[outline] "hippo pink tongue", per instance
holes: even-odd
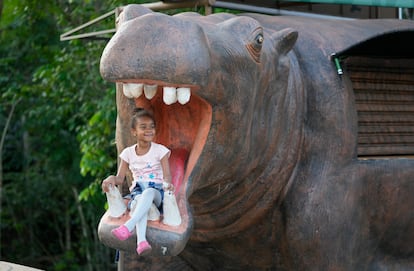
[[[178,149],[173,149],[171,152],[170,158],[169,159],[171,175],[172,175],[172,182],[175,188],[175,193],[177,193],[180,189],[180,187],[183,181],[185,169],[185,164],[189,155],[189,152],[185,149],[180,148]]]

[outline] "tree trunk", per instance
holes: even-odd
[[[4,142],[5,142],[5,138],[9,127],[12,116],[13,116],[16,105],[20,102],[20,98],[12,103],[11,108],[4,127],[0,141],[0,226],[1,224],[2,204],[2,195],[3,175],[3,169],[2,165],[3,161],[2,159]],[[2,241],[1,234],[1,230],[0,232],[0,259],[2,258],[1,247],[1,239]],[[0,0],[0,17],[3,4],[2,0]]]

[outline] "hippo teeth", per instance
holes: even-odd
[[[177,88],[177,98],[179,103],[183,105],[189,102],[191,95],[191,93],[190,88],[182,87],[181,88]]]
[[[144,94],[147,99],[151,99],[156,95],[157,89],[158,86],[156,85],[144,85]]]
[[[123,91],[124,95],[128,98],[132,98],[134,97],[131,92],[131,85],[133,84],[123,84]]]
[[[124,84],[124,94],[129,98],[135,97],[133,98],[137,98],[141,96],[143,91],[143,84],[139,84],[127,83],[129,84]],[[125,93],[125,92],[129,93],[132,97],[130,97],[128,97]]]
[[[149,85],[141,83],[123,83],[123,92],[126,97],[131,99],[134,98],[139,98],[144,92],[145,97],[150,100],[157,94],[158,85]],[[175,103],[178,101],[182,106],[190,101],[191,93],[191,89],[188,87],[180,87],[176,88],[176,87],[165,86],[163,89],[163,100],[166,105],[170,105]]]
[[[124,83],[123,86],[123,91],[124,95],[128,98],[138,98],[142,95],[143,91],[147,99],[152,99],[156,94],[157,89],[158,85],[145,85],[141,83]]]
[[[177,89],[174,87],[164,87],[163,90],[163,100],[165,104],[170,105],[176,102],[177,102]]]

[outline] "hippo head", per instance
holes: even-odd
[[[300,127],[303,117],[303,92],[299,76],[292,67],[297,65],[291,51],[297,39],[297,32],[289,28],[278,31],[266,29],[253,18],[227,14],[204,16],[193,13],[183,13],[173,16],[153,12],[139,5],[129,5],[124,8],[119,18],[118,29],[103,51],[100,66],[101,75],[105,80],[116,82],[118,87],[118,130],[128,130],[124,133],[129,135],[129,126],[121,123],[127,123],[133,107],[143,107],[153,112],[157,123],[157,136],[155,141],[165,145],[172,150],[170,162],[174,172],[173,180],[177,188],[176,195],[183,217],[182,225],[173,231],[182,235],[185,242],[190,238],[195,241],[211,240],[223,236],[232,236],[256,223],[266,215],[287,189],[297,161],[302,136]],[[126,139],[116,140],[121,149],[131,143],[131,138],[125,135]]]

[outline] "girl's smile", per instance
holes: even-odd
[[[151,118],[147,117],[141,117],[137,119],[137,124],[133,130],[132,129],[133,133],[137,140],[137,142],[148,142],[152,141],[155,135],[155,124],[153,120]]]

